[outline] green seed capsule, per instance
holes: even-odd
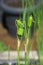
[[[24,31],[24,29],[20,28],[19,28],[17,32],[17,34],[22,36]]]
[[[28,19],[28,27],[31,27],[33,18],[32,17],[31,15]]]
[[[17,27],[18,26],[23,28],[24,27],[24,23],[20,20],[16,20]]]

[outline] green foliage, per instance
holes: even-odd
[[[25,3],[25,0],[22,0],[22,8],[23,8],[23,20],[22,20],[24,24],[25,27],[24,37],[26,34],[27,33],[27,35],[30,35],[30,29],[28,30],[28,33],[27,33],[27,29],[26,29],[26,18],[27,18],[28,21],[30,20],[28,20],[29,18],[28,17],[29,17],[29,14],[33,13],[34,16],[34,23],[35,25],[34,25],[34,32],[35,30],[38,30],[38,32],[39,33],[37,38],[37,51],[38,51],[39,60],[40,60],[40,65],[43,65],[43,62],[41,58],[41,56],[43,56],[43,53],[42,52],[43,52],[43,44],[41,45],[42,42],[40,40],[39,38],[41,38],[41,36],[40,36],[41,33],[40,34],[41,24],[42,24],[42,20],[43,20],[43,6],[41,4],[42,8],[41,7],[37,8],[33,11],[32,12],[29,12],[27,13],[27,11],[26,8],[28,8],[28,11],[31,8],[32,9],[33,6],[35,5],[34,2],[35,2],[35,0],[27,0],[26,5],[23,4]],[[28,61],[26,61],[27,60],[26,56],[27,57],[26,53],[25,53],[25,65],[28,65],[29,62],[29,58]],[[18,50],[18,65],[20,65],[20,62],[19,62],[20,60],[19,60],[20,58],[19,56],[20,54],[19,54],[20,51]],[[29,49],[30,47],[29,47],[30,46],[28,41],[28,48],[27,50],[29,54],[30,49]],[[27,14],[27,17],[26,17],[26,14]],[[38,5],[38,3],[36,5]],[[31,23],[29,23],[31,25]],[[29,39],[30,40],[30,38]],[[27,62],[28,62],[28,63]]]
[[[1,40],[0,42],[0,52],[2,52],[8,50],[8,47],[5,45],[4,44]]]
[[[6,63],[5,63],[2,65],[10,65]]]
[[[43,58],[43,43],[41,39],[43,39],[43,37],[41,36],[43,33],[42,33],[43,31],[42,31],[42,24],[43,24],[42,22],[43,22],[42,20],[43,14],[42,12],[43,11],[43,8],[40,7],[40,8],[37,9],[34,11],[34,16],[35,16],[35,28],[37,28],[38,25],[38,37],[37,37],[37,48],[38,50],[37,51],[38,51],[39,60],[40,60],[40,65],[43,65],[43,61],[42,61],[43,60],[42,58]],[[42,31],[42,32],[41,31]]]

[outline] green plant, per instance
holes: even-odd
[[[26,25],[26,23],[28,21],[29,18],[29,16],[32,13],[28,11],[28,14],[27,14],[27,10],[26,10],[27,8],[32,8],[34,6],[34,0],[27,0],[27,2],[26,2],[26,6],[24,6],[24,4],[25,3],[24,0],[22,0],[22,8],[23,8],[23,19],[22,21],[24,26],[24,37],[26,42],[26,39],[28,39],[28,47],[26,48],[26,50],[25,50],[25,65],[28,65],[29,64],[29,58],[27,59],[27,55],[29,55],[29,51],[30,51],[30,38],[29,35],[30,35],[30,28],[27,33],[27,30],[28,28],[26,28],[27,25]],[[42,22],[41,22],[43,17],[42,12],[43,8],[41,8],[40,7],[31,12],[34,14],[34,18],[36,19],[34,20],[35,22],[34,22],[34,31],[36,31],[38,29],[40,30],[40,27]],[[41,35],[39,34],[39,36],[37,38],[38,43],[37,42],[38,56],[39,56],[39,60],[40,60],[40,65],[43,65],[43,63],[40,57],[42,56],[40,55],[41,53],[43,54],[41,50],[43,50],[43,43],[42,46],[40,45],[41,42],[39,42],[39,36]],[[18,50],[18,65],[20,65],[20,51]],[[27,21],[26,21],[26,18],[27,18]],[[28,36],[26,37],[26,35]],[[39,13],[41,13],[39,14]],[[26,16],[27,15],[27,17]],[[31,24],[31,23],[30,23]],[[39,31],[40,32],[40,31]],[[42,47],[42,48],[41,47]]]
[[[42,8],[38,7],[40,8],[36,9],[36,11],[34,11],[35,19],[36,23],[35,21],[35,28],[38,23],[38,30],[37,43],[37,49],[39,50],[37,50],[40,62],[40,65],[43,65],[43,60],[42,62],[43,59],[42,60],[41,55],[43,57],[43,43],[41,41],[42,37],[41,39],[41,34],[40,30],[41,32],[42,20],[42,16],[43,18],[42,12]],[[41,43],[42,43],[42,44],[41,45]]]
[[[10,58],[10,48],[9,47],[5,45],[3,41],[0,41],[0,52],[8,51],[8,61]]]
[[[3,52],[9,49],[8,48],[6,45],[5,46],[3,41],[0,41],[0,52]]]

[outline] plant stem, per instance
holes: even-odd
[[[20,50],[18,50],[18,64],[16,65],[20,65]]]
[[[27,50],[25,45],[25,65],[28,65],[26,64],[27,60]]]
[[[18,44],[17,48],[18,54],[18,58],[17,62],[18,60],[17,65],[20,65],[20,43],[21,43],[18,37]]]
[[[10,59],[10,47],[8,45],[8,62]]]
[[[24,10],[23,13],[23,22],[25,25],[25,27],[24,38],[26,34],[26,20],[25,22],[26,18],[26,14],[27,2],[25,8],[23,3],[22,6]],[[25,52],[25,65],[27,65],[27,52]],[[22,0],[22,3],[26,2]],[[25,50],[27,50],[26,48]],[[25,44],[26,44],[26,43],[25,42]]]

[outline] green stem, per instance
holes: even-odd
[[[10,47],[8,45],[8,60],[10,60]]]
[[[20,50],[18,50],[18,61],[17,65],[20,65]]]
[[[23,23],[25,24],[25,28],[24,37],[26,34],[26,20],[25,22],[26,17],[26,14],[27,2],[25,8],[23,3],[22,6],[24,10],[23,13]],[[27,65],[27,53],[25,53],[25,65]],[[24,3],[24,1],[21,2]]]
[[[22,7],[24,10],[24,4],[25,2],[24,1],[26,0],[22,0]]]
[[[26,51],[25,53],[25,65],[26,65],[27,58],[26,57]]]

